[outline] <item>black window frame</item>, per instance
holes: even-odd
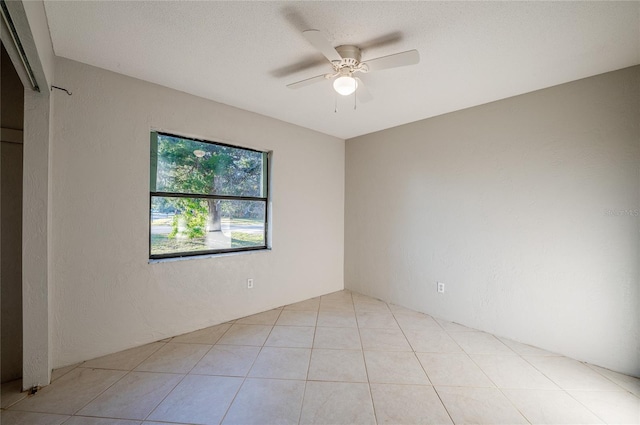
[[[154,160],[154,133],[156,134],[155,155],[157,155],[157,136],[164,136],[221,146],[264,154],[265,161],[264,168],[264,191],[266,196],[261,197],[223,195],[217,195],[190,193],[155,191],[151,190],[151,182],[149,193],[149,242],[148,246],[149,250],[149,260],[155,260],[181,258],[188,257],[207,256],[240,252],[267,250],[269,249],[270,192],[270,173],[271,151],[266,151],[220,142],[213,141],[191,137],[155,130],[150,130],[150,178],[156,178],[151,175],[154,171],[154,167],[151,166]],[[265,209],[264,232],[264,245],[256,246],[194,251],[178,252],[163,254],[152,254],[152,203],[153,197],[176,197],[206,199],[252,201],[264,202]],[[157,157],[155,160],[157,165]]]

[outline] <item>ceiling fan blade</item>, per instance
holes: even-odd
[[[317,83],[321,81],[325,81],[327,78],[327,74],[323,74],[321,75],[320,75],[303,80],[289,84],[286,86],[291,89],[296,89]]]
[[[271,75],[278,78],[287,77],[302,71],[305,71],[312,68],[316,68],[322,65],[326,65],[325,58],[319,58],[318,55],[310,55],[301,60],[296,63],[288,65],[283,66],[274,70],[270,71]]]
[[[412,50],[403,52],[378,58],[370,60],[364,61],[368,68],[369,72],[398,67],[417,64],[420,60],[419,52],[416,50]]]
[[[356,95],[359,101],[363,103],[366,103],[374,99],[367,87],[360,78],[356,78],[358,84],[356,92]]]
[[[318,30],[312,30],[303,31],[303,35],[307,40],[311,44],[318,50],[330,61],[340,61],[343,59],[340,55],[323,34]]]
[[[395,31],[378,37],[370,40],[366,42],[357,44],[360,49],[364,51],[374,48],[376,48],[394,44],[402,40],[402,32]]]

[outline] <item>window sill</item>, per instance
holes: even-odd
[[[219,258],[242,255],[254,255],[258,253],[270,252],[273,248],[267,248],[265,249],[261,249],[245,251],[206,254],[189,256],[168,258],[154,259],[148,259],[148,264],[164,263],[171,262],[202,259]]]

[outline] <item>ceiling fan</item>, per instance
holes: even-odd
[[[324,35],[319,30],[312,29],[303,31],[303,36],[328,59],[334,72],[320,75],[289,84],[287,88],[296,89],[326,80],[334,79],[333,86],[337,93],[345,96],[356,93],[361,101],[365,102],[373,99],[360,78],[354,76],[354,74],[363,73],[410,65],[418,64],[420,59],[418,50],[412,50],[368,60],[361,61],[361,49],[354,45],[343,45],[334,48]]]

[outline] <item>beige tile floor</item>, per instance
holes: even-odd
[[[342,291],[140,347],[54,371],[52,384],[31,397],[19,392],[20,383],[3,384],[1,424],[123,425],[128,424],[425,424],[429,423],[540,424],[640,423],[640,380],[438,319],[348,291]]]

